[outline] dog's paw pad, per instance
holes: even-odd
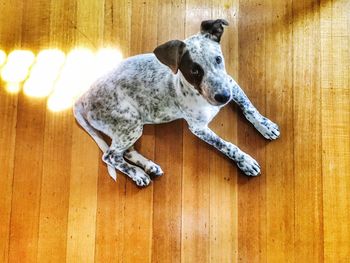
[[[246,154],[244,154],[237,162],[238,167],[247,175],[250,176],[256,176],[260,174],[260,167],[256,160],[254,159],[250,156]]]
[[[258,131],[267,139],[273,140],[278,138],[280,135],[279,126],[268,119],[264,117],[257,127]]]
[[[152,163],[154,164],[152,164],[148,167],[145,170],[148,175],[152,178],[158,177],[163,175],[164,174],[160,166],[156,164]]]

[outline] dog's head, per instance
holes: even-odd
[[[189,38],[184,41],[174,40],[167,42],[157,47],[154,52],[159,61],[166,65],[176,74],[180,69],[180,79],[187,82],[203,96],[210,104],[219,106],[227,103],[231,98],[230,82],[225,69],[225,64],[220,45],[221,37],[223,33],[223,27],[228,25],[228,21],[221,19],[216,20],[206,20],[201,23],[201,29],[200,33]]]

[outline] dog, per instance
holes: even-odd
[[[279,137],[280,133],[277,125],[259,113],[236,82],[226,73],[224,58],[221,51],[220,42],[225,27],[229,23],[223,19],[202,21],[199,33],[183,41],[177,40],[171,40],[155,48],[153,53],[134,56],[126,59],[113,70],[96,81],[75,103],[73,109],[74,115],[77,121],[96,142],[103,153],[103,161],[107,164],[109,175],[116,181],[116,169],[130,177],[140,187],[144,187],[150,184],[151,180],[164,174],[160,166],[149,160],[136,151],[133,146],[142,134],[144,124],[153,124],[164,123],[179,119],[185,119],[191,132],[202,140],[213,146],[235,162],[240,169],[248,176],[257,176],[260,172],[260,166],[251,156],[245,153],[233,144],[222,139],[207,126],[223,106],[233,101],[239,105],[245,116],[264,137],[271,140]],[[102,134],[106,135],[112,139],[110,147],[104,140]]]

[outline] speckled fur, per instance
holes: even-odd
[[[214,62],[217,56],[223,57],[219,43],[212,40],[206,34],[200,33],[185,40],[186,46],[190,53],[192,59],[204,69],[205,73],[199,91],[189,84],[180,71],[176,74],[158,60],[154,54],[145,54],[132,57],[125,60],[114,70],[96,81],[92,86],[75,104],[74,113],[78,122],[95,140],[103,152],[103,160],[108,166],[109,174],[116,180],[115,168],[129,176],[139,186],[147,186],[151,181],[151,177],[163,175],[161,168],[135,151],[132,146],[142,134],[143,125],[168,122],[182,118],[186,120],[191,131],[197,136],[211,145],[236,162],[239,168],[247,175],[254,176],[260,174],[260,167],[256,161],[233,144],[222,139],[207,127],[210,122],[224,105],[216,102],[214,98],[215,94],[227,91],[231,96],[231,100],[235,101],[242,109],[245,116],[265,138],[275,139],[280,135],[277,125],[261,115],[251,103],[239,86],[226,72],[223,60],[220,64]],[[112,139],[112,143],[109,147],[102,137],[100,133],[104,133]]]

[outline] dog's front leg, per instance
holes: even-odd
[[[251,102],[244,92],[236,82],[230,77],[229,77],[232,84],[232,98],[239,106],[242,109],[245,116],[264,137],[271,140],[279,137],[280,133],[278,125],[274,123],[267,118],[261,115]]]
[[[190,125],[189,127],[192,133],[204,141],[213,146],[228,157],[236,162],[238,166],[246,175],[251,176],[257,176],[260,172],[260,167],[258,163],[250,156],[239,149],[238,147],[231,143],[224,140],[217,135],[210,129],[206,126]]]

